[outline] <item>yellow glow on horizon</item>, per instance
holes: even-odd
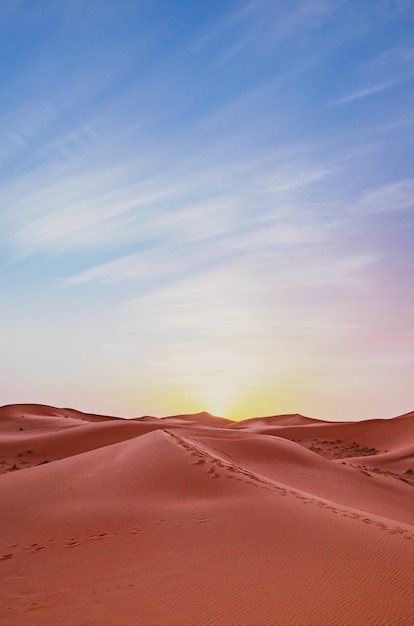
[[[190,414],[206,411],[214,415],[238,421],[252,417],[287,413],[298,413],[318,417],[320,412],[312,409],[318,408],[313,375],[303,367],[284,371],[275,354],[274,361],[258,358],[257,353],[249,353],[244,346],[232,346],[225,350],[213,345],[211,349],[198,350],[200,345],[196,344],[184,352],[175,349],[161,359],[153,361],[145,372],[133,375],[133,370],[125,371],[118,385],[118,397],[122,399],[122,413],[127,416],[153,415],[159,417],[177,414]]]
[[[167,387],[166,392],[170,402],[173,398],[180,401],[180,412],[196,412],[204,410],[218,416],[224,416],[233,402],[238,391],[235,387],[231,372],[237,371],[238,364],[236,356],[228,352],[212,350],[208,351],[194,352],[190,354],[175,356],[173,365],[168,364],[168,370],[165,377],[165,382]]]

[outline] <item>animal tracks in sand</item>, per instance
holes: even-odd
[[[27,551],[33,553],[38,553],[43,551],[52,546],[50,544],[55,543],[55,547],[73,548],[79,546],[86,541],[107,539],[108,538],[112,538],[118,536],[117,534],[102,533],[94,535],[91,535],[81,538],[74,537],[66,540],[58,540],[53,538],[48,540],[43,544],[35,543],[25,545],[13,544],[8,547],[16,550],[14,553],[0,555],[0,561],[8,560],[16,555],[20,551]],[[130,532],[132,533],[137,531],[140,529],[135,529]]]
[[[184,525],[187,523],[200,525],[211,523],[213,519],[195,512],[187,522],[178,522],[165,519],[154,521],[146,527],[135,527],[117,534],[104,532],[83,537],[75,537],[65,540],[52,538],[43,543],[32,543],[27,545],[13,544],[7,547],[15,551],[0,554],[0,563],[8,561],[18,556],[20,552],[26,551],[35,554],[44,553],[48,548],[61,549],[78,548],[90,541],[105,541],[112,540],[125,535],[145,535],[160,526],[173,528]],[[408,529],[386,523],[355,512],[338,508],[322,501],[306,497],[292,490],[280,488],[279,491],[281,496],[291,496],[301,500],[303,504],[310,504],[326,509],[331,513],[373,526],[390,535],[396,535],[409,540],[414,539],[414,533]]]
[[[224,459],[219,452],[207,450],[189,438],[183,438],[170,431],[165,431],[175,444],[184,449],[193,458],[192,465],[197,467],[197,472],[202,472],[207,477],[213,479],[217,485],[227,479],[253,486],[281,498],[295,498],[305,505],[319,507],[327,510],[331,514],[373,527],[390,535],[395,535],[411,541],[414,537],[413,529],[402,527],[396,523],[390,522],[372,517],[363,512],[342,507],[330,501],[315,497],[257,474],[239,464],[229,457]],[[203,525],[213,523],[214,519],[199,513],[194,513],[182,519],[159,517],[138,526],[140,520],[136,520],[135,525],[130,528],[126,528],[116,533],[103,531],[88,535],[65,538],[52,538],[27,544],[3,544],[3,549],[0,548],[0,569],[2,564],[18,556],[24,551],[34,556],[44,554],[50,549],[80,549],[89,542],[104,542],[115,541],[119,537],[130,535],[135,536],[137,541],[146,540],[147,535],[189,524]]]
[[[8,550],[13,549],[15,552],[8,552],[4,554],[0,554],[0,562],[9,560],[16,556],[21,552],[25,551],[34,554],[45,551],[49,548],[58,549],[65,549],[81,547],[88,542],[113,540],[119,537],[130,535],[144,535],[158,530],[156,529],[161,527],[176,528],[185,525],[186,521],[178,522],[175,520],[159,519],[151,522],[147,527],[137,526],[130,529],[126,529],[119,533],[110,533],[104,532],[82,537],[73,537],[69,539],[60,539],[52,538],[43,543],[33,543],[25,545],[15,544],[9,545]],[[211,518],[206,517],[195,512],[187,522],[189,524],[203,524],[211,522]]]
[[[218,479],[220,478],[233,479],[249,484],[253,484],[259,488],[268,490],[269,489],[273,490],[273,483],[258,475],[244,468],[231,460],[228,461],[202,449],[193,442],[179,436],[171,431],[164,431],[176,444],[186,450],[191,456],[197,458],[193,463],[194,466],[208,466],[207,473],[211,478]]]
[[[291,496],[299,500],[305,505],[309,504],[327,509],[330,513],[361,522],[375,527],[389,534],[400,535],[409,540],[414,539],[414,533],[410,530],[382,522],[373,518],[368,517],[363,513],[356,512],[337,506],[330,502],[304,494],[294,489],[282,486],[272,481],[254,473],[231,461],[227,461],[199,447],[195,442],[169,431],[164,432],[179,445],[197,459],[192,465],[199,466],[209,466],[206,473],[212,478],[231,478],[247,484],[251,484],[259,488],[274,492],[283,497]]]
[[[202,523],[210,522],[211,520],[211,518],[206,517],[199,514],[192,514],[192,519],[193,517],[194,522],[199,524]]]
[[[91,540],[109,540],[119,536],[104,533],[83,538],[75,538],[65,541],[49,540],[45,545],[29,546],[21,546],[17,545],[15,552],[0,554],[0,569],[3,563],[19,556],[19,552],[25,550],[31,552],[33,555],[47,551],[48,544],[55,541],[55,549],[71,549],[80,547],[84,544]],[[410,540],[414,539],[414,534],[407,529],[395,526],[388,525],[382,522],[353,513],[317,503],[318,506],[323,506],[335,514],[341,515],[350,519],[370,525],[379,529],[390,535],[400,536],[405,539]],[[190,523],[200,525],[212,523],[212,519],[198,514],[194,514]],[[144,528],[134,528],[121,534],[137,535],[142,533],[146,534]],[[166,525],[173,527],[181,526],[181,524],[166,522]],[[303,499],[305,504],[315,504],[311,500]]]

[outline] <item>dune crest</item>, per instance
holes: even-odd
[[[279,625],[293,624],[345,626],[371,623],[380,626],[411,625],[414,621],[411,584],[414,561],[414,412],[388,420],[330,423],[294,414],[250,419],[237,423],[205,413],[157,418],[149,416],[127,420],[38,405],[13,405],[0,408],[0,495],[3,510],[0,519],[0,565],[3,575],[0,623],[5,625],[128,624],[192,626],[196,624]]]

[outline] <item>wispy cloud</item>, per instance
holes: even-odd
[[[393,80],[368,87],[352,93],[347,95],[332,102],[330,106],[334,106],[366,98],[387,90],[391,88],[396,85],[398,81]]]
[[[363,210],[375,213],[381,213],[403,211],[414,209],[414,179],[406,179],[398,182],[380,186],[375,189],[364,194],[357,203],[355,210]]]
[[[269,266],[265,268],[265,261],[239,260],[225,267],[217,268],[167,287],[155,293],[143,294],[124,304],[123,328],[127,336],[141,346],[141,351],[150,353],[149,367],[154,367],[161,381],[170,383],[177,378],[177,383],[193,390],[201,380],[210,381],[207,387],[211,391],[222,386],[224,380],[238,389],[250,386],[256,379],[262,383],[266,371],[274,380],[300,368],[316,369],[331,357],[320,352],[321,347],[332,341],[335,346],[346,346],[349,338],[360,332],[360,325],[357,317],[350,312],[350,302],[365,293],[369,282],[370,268],[379,259],[372,255],[347,256],[333,260],[328,255],[323,259],[314,257],[311,249],[285,258],[281,257],[268,260]],[[298,308],[305,297],[306,315],[298,315]],[[337,294],[335,298],[320,299],[320,292]],[[145,328],[145,337],[142,336],[141,328]],[[122,344],[122,333],[117,343]]]
[[[352,82],[362,84],[361,88],[357,89],[346,95],[333,101],[330,106],[340,105],[370,97],[383,92],[387,91],[409,79],[414,75],[414,48],[408,45],[401,45],[383,51],[367,61],[363,63],[356,68]]]
[[[192,181],[163,188],[170,177],[157,179],[158,192],[151,196],[148,191],[147,201],[128,211],[126,216],[109,216],[108,225],[115,229],[118,219],[129,219],[130,223],[125,238],[132,234],[138,251],[95,266],[64,279],[61,284],[67,287],[93,282],[104,284],[132,281],[146,291],[180,280],[187,273],[202,273],[211,266],[226,265],[237,259],[257,259],[273,253],[323,241],[336,222],[321,216],[320,223],[315,223],[315,213],[311,224],[304,214],[301,199],[304,193],[309,198],[312,188],[332,173],[333,169],[309,166],[307,170],[303,163],[286,166],[267,165],[267,174],[262,165],[251,166],[249,174],[244,165],[231,167],[231,173],[224,168],[212,170],[209,175],[201,168],[196,167],[184,176]],[[118,212],[123,207],[117,203]]]
[[[400,45],[385,49],[375,56],[359,66],[358,70],[358,74],[362,77],[379,79],[384,76],[393,77],[397,80],[402,80],[414,74],[414,69],[413,65],[414,57],[414,49],[410,43]]]
[[[330,0],[296,0],[285,6],[265,0],[257,0],[248,2],[224,16],[216,23],[211,26],[191,47],[194,52],[199,53],[208,48],[215,47],[216,61],[219,65],[224,65],[238,56],[245,53],[256,53],[263,54],[301,33],[319,28],[329,20],[335,11],[335,4]]]
[[[96,266],[61,281],[62,286],[73,286],[93,282],[108,284],[130,281],[141,285],[141,289],[154,291],[158,289],[160,280],[170,283],[181,279],[190,273],[202,273],[210,266],[225,266],[236,258],[252,258],[265,257],[277,250],[281,250],[321,241],[325,235],[320,228],[282,221],[278,224],[271,220],[259,220],[257,222],[251,221],[249,232],[237,230],[237,224],[231,225],[220,235],[201,228],[201,233],[183,237],[180,229],[169,232],[170,240],[152,245],[151,249],[119,258]]]
[[[248,157],[244,154],[235,159],[233,154],[225,155],[213,143],[209,151],[196,149],[173,162],[168,162],[163,172],[153,172],[153,166],[138,155],[130,156],[128,143],[120,160],[114,163],[110,153],[111,134],[102,142],[95,131],[81,128],[74,134],[62,136],[59,158],[53,165],[49,162],[0,185],[0,191],[5,209],[2,215],[3,232],[19,257],[37,253],[65,253],[96,248],[113,249],[122,244],[126,245],[172,241],[175,246],[222,237],[234,230],[240,243],[242,228],[261,229],[260,221],[271,214],[274,223],[266,223],[266,227],[280,230],[275,240],[293,240],[294,217],[280,222],[280,215],[302,190],[318,184],[332,173],[333,166],[313,165],[292,154],[289,161],[282,162],[279,156],[259,153]],[[69,148],[76,141],[83,141],[81,158]]]

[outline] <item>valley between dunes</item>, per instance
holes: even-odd
[[[233,422],[204,413],[163,418],[145,417],[128,420],[39,405],[11,405],[0,408],[0,557],[1,587],[0,624],[10,626],[102,625],[181,626],[412,626],[414,622],[413,576],[414,572],[414,412],[391,419],[333,423],[291,414]]]

